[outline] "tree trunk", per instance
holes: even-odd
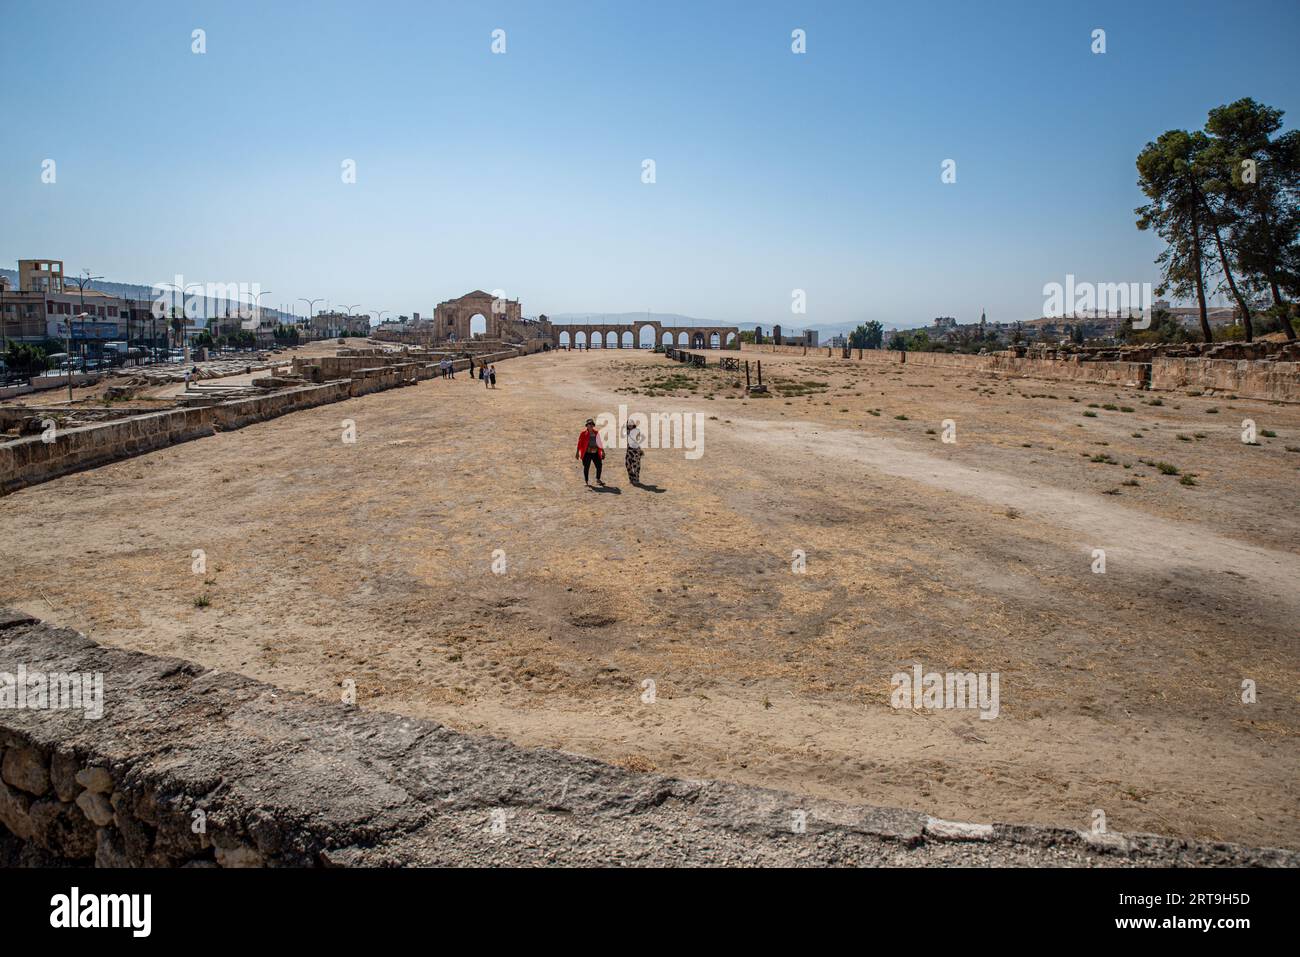
[[[1199,222],[1195,208],[1193,208],[1192,222],[1193,232],[1193,257],[1196,276],[1195,281],[1199,312],[1199,320],[1204,341],[1208,344],[1213,343],[1213,336],[1209,324],[1203,276],[1202,249]]]
[[[1255,201],[1264,230],[1268,253],[1268,279],[1275,307],[1279,307],[1281,312],[1281,325],[1287,339],[1293,341],[1297,338],[1291,323],[1290,307],[1282,295],[1278,284],[1277,271],[1280,265],[1280,255],[1267,200],[1263,192],[1257,189],[1254,195]]]
[[[1211,224],[1223,271],[1233,296],[1236,300],[1241,311],[1245,333],[1245,340],[1250,343],[1253,339],[1253,329],[1252,318],[1249,306],[1240,292],[1235,282],[1217,224],[1212,219]]]
[[[1282,295],[1275,274],[1269,280],[1274,303],[1281,311],[1281,322],[1283,331],[1289,341],[1294,341],[1297,337],[1291,323],[1290,306]]]
[[[1220,259],[1221,266],[1233,296],[1236,300],[1241,311],[1246,341],[1250,343],[1253,339],[1253,330],[1252,319],[1249,307],[1237,288],[1215,216],[1199,187],[1194,184],[1193,188],[1202,208],[1206,213]]]

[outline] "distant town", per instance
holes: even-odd
[[[371,336],[380,341],[417,344],[431,339],[434,320],[418,311],[386,319],[387,310],[362,310],[359,304],[334,308],[324,299],[303,300],[302,313],[260,306],[260,291],[240,299],[240,290],[201,284],[169,283],[146,286],[107,282],[88,273],[69,276],[61,259],[22,259],[16,271],[0,270],[0,371],[8,377],[53,369],[92,371],[100,368],[188,360],[192,351],[214,352],[269,349],[334,338]],[[831,348],[879,348],[979,354],[1031,344],[1111,346],[1142,339],[1134,330],[1134,312],[1097,309],[1066,317],[1043,317],[1022,321],[995,321],[982,314],[978,321],[963,323],[953,316],[936,317],[930,325],[899,330],[870,320],[849,331],[821,332],[818,328],[784,329],[780,324],[756,325],[724,343],[715,335],[704,347],[737,349],[741,342]],[[1163,342],[1194,338],[1199,310],[1157,299],[1150,308]],[[656,348],[663,344],[646,338],[607,340],[600,336],[571,340],[564,328],[590,322],[540,317],[520,322],[553,324],[562,347],[601,348]],[[1207,317],[1218,338],[1238,338],[1239,306],[1211,308]],[[701,319],[655,317],[658,327],[699,326]],[[487,335],[486,319],[480,316],[466,328],[468,337]]]

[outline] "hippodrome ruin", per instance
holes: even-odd
[[[36,385],[0,403],[0,512],[6,532],[0,577],[0,685],[26,661],[59,661],[62,673],[103,675],[103,717],[95,722],[40,701],[0,713],[0,814],[7,860],[178,865],[530,862],[533,844],[554,860],[795,862],[791,815],[824,835],[815,862],[969,863],[974,852],[1008,863],[1298,863],[1297,849],[1293,626],[1300,617],[1294,495],[1300,463],[1300,375],[1292,346],[964,356],[735,343],[736,326],[560,325],[522,319],[520,304],[479,292],[441,303],[425,329],[308,346],[192,379],[128,374],[81,382],[71,403]],[[709,437],[702,453],[651,447],[638,486],[622,475],[622,446],[611,437],[603,487],[584,486],[572,444],[587,417],[616,417],[621,407],[650,415],[698,415]],[[948,708],[942,695],[891,704],[891,677],[926,670],[998,689],[996,708]],[[492,810],[532,844],[492,841]],[[466,377],[469,365],[500,364],[496,390]],[[745,365],[762,363],[764,389],[746,388]],[[212,823],[204,836],[184,826],[196,808]]]
[[[479,342],[507,342],[526,351],[566,348],[642,348],[645,344],[645,333],[651,333],[650,346],[678,345],[697,349],[729,348],[735,345],[739,335],[739,327],[722,325],[669,327],[656,320],[621,324],[553,324],[544,314],[535,320],[523,319],[519,301],[476,290],[458,298],[438,303],[432,321],[412,323],[402,331],[377,333],[380,339],[434,347]],[[474,332],[476,318],[481,326],[481,332]]]

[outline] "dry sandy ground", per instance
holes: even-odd
[[[322,407],[23,490],[1,500],[0,602],[88,632],[101,642],[185,657],[333,699],[353,680],[360,704],[683,776],[729,779],[833,798],[918,809],[944,818],[1089,826],[1100,809],[1111,829],[1297,847],[1299,541],[1300,407],[820,359],[764,356],[764,371],[784,387],[769,397],[744,399],[729,373],[689,371],[647,352],[541,354],[500,364],[495,393],[461,376]],[[586,489],[572,451],[583,420],[622,403],[639,412],[701,411],[705,418],[704,455],[651,449],[642,477],[653,489],[632,488],[612,451],[603,492]],[[999,673],[1001,713],[890,707],[890,676],[912,668]],[[1243,418],[1277,434],[1249,447],[1239,437]],[[1139,460],[1164,461],[1195,477],[1191,486]],[[1258,702],[1242,703],[1244,680],[1256,682]],[[943,419],[954,420],[957,442],[942,443]],[[342,442],[344,419],[356,423],[356,443]],[[794,550],[806,552],[806,572],[791,571]],[[1105,549],[1105,574],[1094,573],[1094,549]],[[207,570],[191,570],[200,548]]]

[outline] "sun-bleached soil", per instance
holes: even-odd
[[[1100,810],[1112,829],[1297,848],[1300,526],[1300,407],[811,357],[761,356],[771,395],[746,399],[730,373],[691,371],[647,352],[549,353],[498,364],[497,391],[461,376],[324,406],[36,486],[0,499],[0,602],[119,646],[177,656],[331,699],[354,682],[359,704],[679,776],[733,780],[857,803],[907,807],[948,819],[1090,826]],[[583,419],[629,411],[703,413],[704,454],[651,448],[636,489],[611,449],[602,493],[585,487],[573,451]],[[918,664],[928,671],[998,672],[1001,712],[891,708],[890,676]],[[1246,418],[1262,430],[1257,447],[1240,441]],[[1242,682],[1255,682],[1258,701],[1242,703]],[[344,420],[355,422],[357,442],[342,442]]]

